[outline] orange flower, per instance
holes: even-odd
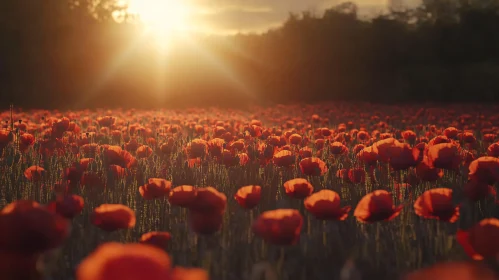
[[[240,188],[237,192],[234,197],[240,206],[244,208],[249,209],[253,208],[257,206],[261,198],[261,188],[260,186],[252,185],[248,185],[250,186],[245,186]]]
[[[499,220],[494,218],[490,218],[482,220],[466,231],[462,230],[458,230],[456,237],[458,242],[469,256],[475,260],[491,259],[496,260],[499,253],[499,240],[496,238],[499,234]]]
[[[306,209],[313,215],[318,219],[325,220],[344,220],[348,217],[348,213],[351,209],[351,206],[346,206],[341,209],[340,202],[340,198],[339,194],[331,190],[322,190],[318,192],[311,195],[304,200],[304,204]]]
[[[144,185],[139,187],[139,191],[142,197],[147,200],[150,200],[164,197],[168,195],[170,191],[172,183],[169,181],[165,179],[159,178],[149,178],[148,183]]]
[[[123,244],[111,242],[101,245],[92,253],[81,262],[76,271],[76,280],[101,280],[136,279],[159,280],[170,279],[170,270],[171,262],[167,253],[155,247],[141,244]]]
[[[310,195],[312,193],[314,189],[312,185],[305,179],[301,178],[296,178],[287,181],[284,183],[284,187],[287,195],[293,198],[299,199],[303,199]]]
[[[188,207],[195,201],[197,193],[197,190],[192,186],[187,185],[183,185],[173,188],[171,191],[168,198],[170,204],[182,207]]]
[[[252,225],[252,229],[255,234],[267,242],[276,245],[291,245],[295,244],[299,241],[300,233],[303,223],[303,218],[298,210],[291,209],[277,209],[263,212]]]
[[[452,190],[447,188],[437,188],[426,191],[415,201],[414,206],[415,213],[419,216],[430,219],[436,219],[448,222],[453,223],[457,221],[459,217],[459,206],[454,206],[452,199]]]
[[[84,205],[84,201],[82,197],[77,195],[58,195],[56,200],[48,204],[47,208],[53,212],[58,214],[68,219],[71,219],[77,215],[80,214],[83,209]]]
[[[28,255],[41,253],[51,249],[59,247],[69,235],[69,224],[67,220],[43,207],[36,202],[28,200],[21,200],[12,203],[4,207],[0,213],[0,251],[6,252],[20,253]]]
[[[321,176],[325,174],[328,170],[325,163],[320,159],[315,157],[309,157],[301,160],[299,164],[301,172],[305,175],[310,176]]]
[[[126,206],[121,204],[103,204],[96,208],[95,208],[92,214],[91,219],[92,224],[106,231],[115,231],[121,229],[127,229],[131,228],[135,226],[136,220],[135,214],[133,210]]]
[[[142,235],[140,239],[140,243],[144,244],[148,244],[162,249],[166,248],[169,243],[171,239],[171,236],[169,232],[161,232],[156,231],[152,232],[149,232]]]
[[[377,190],[365,195],[359,202],[354,212],[354,216],[356,217],[358,221],[366,223],[371,223],[381,221],[389,221],[395,218],[399,215],[402,210],[403,206],[394,206],[391,193],[384,190]]]

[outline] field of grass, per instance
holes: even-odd
[[[80,262],[105,242],[142,243],[137,252],[146,247],[164,258],[167,251],[173,267],[203,268],[214,280],[265,280],[398,279],[409,272],[443,261],[494,260],[499,250],[499,242],[493,238],[499,227],[499,221],[493,219],[477,225],[481,220],[499,216],[495,187],[499,177],[499,108],[491,106],[453,105],[437,108],[342,103],[317,105],[282,105],[245,111],[218,109],[196,109],[169,111],[105,110],[63,112],[51,111],[9,111],[1,113],[0,147],[3,153],[0,162],[0,245],[0,260],[10,259],[9,265],[0,266],[0,273],[9,279],[20,279],[12,265],[13,255],[32,256],[43,259],[43,272],[52,279],[141,279],[154,272],[144,260],[125,259],[120,269],[126,276],[99,278],[83,271],[116,270],[116,266],[105,264],[106,254],[98,251],[81,266]],[[43,224],[31,211],[37,208],[50,212],[52,220]],[[205,276],[185,276],[177,269],[175,280],[202,280]],[[19,203],[3,208],[19,200],[33,200],[41,205]],[[142,235],[149,232],[169,232],[152,238]],[[143,273],[142,278],[133,278],[134,265]],[[70,230],[65,232],[57,225],[69,223]],[[496,279],[491,275],[465,279]],[[167,279],[158,275],[146,279]],[[438,279],[427,275],[417,279]],[[141,257],[147,259],[147,248]]]

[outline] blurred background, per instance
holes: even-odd
[[[263,1],[195,0],[176,1],[162,0],[0,0],[0,107],[7,108],[11,102],[17,107],[71,109],[105,107],[163,108],[180,108],[198,106],[244,107],[250,104],[265,104],[299,102],[318,102],[324,100],[344,100],[388,103],[405,102],[489,102],[499,100],[499,0],[432,0],[414,1],[392,0],[365,0],[356,2],[288,0]]]

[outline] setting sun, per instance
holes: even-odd
[[[172,39],[178,35],[182,35],[186,32],[192,30],[192,26],[190,21],[190,17],[192,14],[192,7],[184,0],[129,0],[129,12],[137,15],[147,28],[161,44],[169,44]]]

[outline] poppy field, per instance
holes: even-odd
[[[451,279],[496,279],[499,248],[499,208],[496,191],[499,175],[499,107],[490,105],[450,105],[435,107],[408,105],[397,106],[347,103],[330,103],[318,105],[278,105],[271,107],[255,107],[250,110],[220,109],[137,110],[33,111],[11,110],[0,113],[0,274],[3,279],[111,280],[116,279],[211,280]]]

